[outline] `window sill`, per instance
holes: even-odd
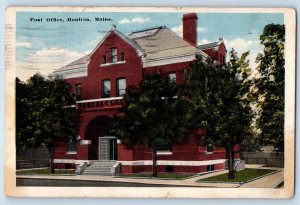
[[[116,61],[118,62],[110,63],[100,64],[99,67],[103,67],[115,65],[122,64],[126,63],[126,61]]]
[[[69,155],[73,155],[77,154],[77,151],[69,151],[65,154]]]
[[[172,155],[172,152],[170,151],[157,151],[157,155]]]
[[[209,155],[213,154],[213,152],[206,152],[207,155]]]

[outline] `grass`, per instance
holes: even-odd
[[[50,173],[48,168],[44,168],[42,169],[35,169],[21,170],[17,170],[16,173],[19,174],[50,174]],[[56,169],[55,172],[55,174],[75,174],[75,172],[76,171],[72,170]]]
[[[274,172],[276,170],[258,169],[252,169],[246,168],[246,169],[239,171],[235,173],[235,179],[228,179],[228,174],[223,174],[216,176],[206,178],[198,180],[197,182],[234,182],[243,183],[249,180]]]
[[[195,175],[193,174],[185,174],[169,173],[158,173],[158,174],[157,178],[160,179],[184,179],[190,177]],[[152,177],[152,173],[136,173],[132,174],[121,174],[117,176],[121,177],[125,177],[132,178],[141,177],[148,178]]]

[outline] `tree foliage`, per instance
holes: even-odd
[[[209,61],[203,61],[199,58],[191,65],[185,76],[186,82],[186,92],[191,104],[192,123],[194,128],[200,128],[205,130],[205,134],[201,138],[202,143],[207,145],[211,144],[218,147],[224,147],[227,151],[227,157],[229,165],[229,177],[234,178],[234,147],[242,142],[246,135],[250,135],[250,127],[253,117],[253,113],[250,104],[251,100],[247,97],[252,83],[247,79],[250,74],[250,70],[246,60],[248,53],[244,53],[239,59],[236,54],[236,53],[233,49],[230,53],[230,62],[224,67],[219,66]]]
[[[17,78],[16,81],[16,144],[18,149],[25,149],[33,147],[38,147],[42,145],[46,146],[49,150],[51,157],[50,169],[53,173],[53,153],[54,143],[56,139],[68,137],[73,138],[76,136],[79,120],[79,116],[77,112],[74,108],[69,108],[68,106],[73,105],[74,101],[70,94],[70,90],[68,84],[61,79],[56,78],[54,79],[47,79],[39,74],[34,74],[26,83],[22,82]]]
[[[180,90],[178,86],[175,82],[158,74],[151,74],[144,77],[140,84],[139,88],[135,88],[131,87],[126,90],[126,94],[124,98],[125,102],[121,115],[117,117],[117,122],[115,125],[117,137],[121,139],[124,144],[132,146],[137,144],[141,144],[145,145],[151,149],[153,154],[153,176],[157,176],[156,161],[157,150],[161,147],[168,144],[179,142],[184,140],[185,134],[188,130],[187,121],[185,118],[187,111],[187,102],[185,98],[180,95]]]
[[[259,77],[255,82],[256,87],[255,92],[258,101],[259,117],[257,121],[257,125],[260,130],[260,138],[263,145],[271,144],[283,150],[284,140],[284,96],[285,74],[285,62],[284,53],[285,33],[285,29],[284,25],[270,24],[265,26],[263,33],[260,37],[261,44],[264,46],[263,54],[259,54],[256,60],[259,65],[258,67]]]

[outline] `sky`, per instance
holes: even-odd
[[[182,37],[182,17],[183,13],[116,13],[111,12],[107,13],[93,12],[18,12],[16,17],[16,75],[22,80],[26,80],[37,72],[47,75],[61,67],[91,52],[114,24],[119,31],[127,35],[134,31],[160,26],[166,26]],[[249,50],[250,52],[249,58],[251,67],[254,71],[257,65],[255,61],[257,54],[262,52],[263,47],[260,44],[259,37],[263,30],[264,26],[270,23],[280,24],[284,24],[284,15],[279,13],[197,13],[198,19],[197,32],[198,44],[203,44],[217,41],[222,36],[228,51],[233,48],[237,51],[239,55]],[[68,18],[89,18],[91,21],[67,21]],[[94,18],[105,18],[109,21],[95,21]],[[56,19],[62,19],[64,22],[57,22]]]

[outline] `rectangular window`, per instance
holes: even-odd
[[[102,61],[101,62],[102,64],[106,64],[106,56],[104,54],[102,57]]]
[[[214,165],[207,165],[206,168],[207,172],[214,171],[215,169]]]
[[[126,93],[126,79],[124,78],[119,78],[121,79],[117,79],[117,96],[124,96]]]
[[[158,149],[158,151],[170,151],[172,147],[171,148],[171,144],[167,144],[160,146]]]
[[[110,80],[103,80],[102,83],[102,98],[108,98],[110,97],[111,85]]]
[[[206,147],[207,151],[206,149],[207,153],[212,153],[213,152],[213,148],[212,145],[207,145]]]
[[[81,84],[75,84],[74,88],[74,92],[76,99],[77,100],[81,100]]]
[[[118,62],[117,61],[117,48],[110,48],[110,63]]]
[[[169,80],[173,82],[176,82],[176,73],[169,73],[168,76]]]
[[[125,61],[125,56],[124,52],[121,52],[120,57],[120,61]]]
[[[70,141],[69,139],[68,146],[68,152],[76,152],[77,150],[77,141],[73,139],[71,139]]]

